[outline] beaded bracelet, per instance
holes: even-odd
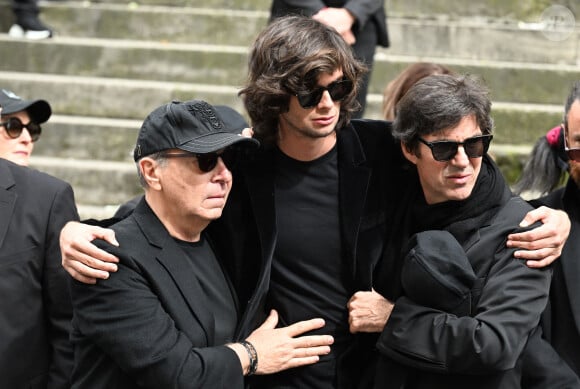
[[[250,361],[249,365],[248,376],[252,375],[256,372],[258,365],[258,355],[255,348],[251,343],[246,340],[242,340],[244,341],[240,341],[240,343],[245,349],[249,357],[249,361]]]

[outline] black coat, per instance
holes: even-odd
[[[566,211],[571,221],[571,229],[569,237],[564,247],[560,258],[554,264],[554,274],[550,292],[549,304],[542,318],[542,326],[546,337],[562,357],[579,376],[580,374],[580,191],[573,180],[569,179],[566,187],[562,188],[535,202],[539,205],[545,205],[549,207]]]
[[[376,346],[381,354],[377,368],[376,388],[494,388],[520,388],[521,368],[520,357],[531,333],[535,330],[547,301],[551,269],[530,269],[524,262],[513,257],[514,250],[504,246],[507,234],[518,230],[518,224],[531,208],[522,200],[515,197],[503,202],[504,206],[490,209],[489,214],[494,216],[484,223],[461,243],[477,278],[472,288],[470,316],[458,316],[429,305],[424,305],[404,295],[389,295],[388,286],[384,295],[395,300],[394,309]],[[391,283],[395,284],[400,281],[397,272],[393,272],[382,279],[394,278]],[[377,291],[382,292],[382,285],[377,285]]]
[[[72,338],[75,343],[75,365],[73,388],[85,389],[90,388],[127,389],[140,387],[155,388],[243,388],[243,375],[239,359],[233,350],[223,345],[211,344],[215,326],[211,303],[198,297],[203,295],[199,281],[192,275],[189,260],[146,203],[142,199],[132,214],[112,227],[121,246],[115,248],[102,241],[97,241],[99,246],[119,257],[120,261],[118,271],[111,274],[109,279],[90,285],[71,280],[72,297],[75,311]]]
[[[72,311],[67,282],[68,276],[62,267],[59,240],[60,231],[66,222],[78,219],[72,188],[69,184],[43,173],[17,165],[0,158],[0,387],[13,389],[28,388],[69,388],[73,361],[72,346],[69,341],[70,322]]]

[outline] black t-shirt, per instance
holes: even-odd
[[[292,379],[292,387],[309,388],[332,387],[336,355],[349,340],[347,302],[350,297],[349,286],[353,282],[346,277],[348,273],[342,254],[339,215],[337,152],[335,148],[327,154],[313,161],[303,162],[292,159],[279,151],[277,157],[277,170],[275,188],[275,200],[277,227],[277,240],[272,269],[269,296],[270,307],[277,309],[280,315],[280,327],[300,321],[320,317],[325,319],[327,325],[314,333],[334,335],[335,339],[331,355],[322,357],[320,363],[285,374],[294,378],[274,379],[269,387],[289,386],[288,379]]]
[[[238,317],[233,295],[223,270],[208,242],[203,234],[199,242],[188,242],[173,238],[190,260],[192,278],[193,276],[199,283],[203,292],[203,296],[195,296],[200,300],[209,302],[207,305],[214,318],[215,328],[214,338],[209,340],[210,346],[217,345],[221,345],[232,342],[235,333]]]

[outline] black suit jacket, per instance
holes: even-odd
[[[68,277],[61,265],[59,234],[66,221],[78,220],[72,188],[67,183],[43,173],[17,165],[0,158],[0,386],[4,388],[70,388],[70,376],[72,369],[72,347],[69,342],[70,319],[72,315],[67,283]]]
[[[390,194],[397,190],[396,175],[399,171],[402,158],[399,147],[390,137],[390,122],[353,119],[351,125],[338,130],[339,207],[341,228],[342,249],[351,266],[353,292],[360,290],[371,290],[375,265],[381,256],[386,230],[390,224],[386,217],[392,204]],[[216,247],[221,253],[220,257],[228,259],[228,269],[239,292],[240,299],[245,305],[245,313],[240,321],[239,338],[245,337],[266,318],[265,301],[269,287],[271,266],[276,242],[276,220],[274,200],[274,164],[271,150],[262,149],[255,157],[234,173],[234,185],[222,217],[209,226]],[[360,335],[357,340],[338,362],[340,388],[353,388],[355,382],[362,378],[363,370],[367,367],[375,339],[375,335]]]
[[[553,192],[549,195],[534,202],[537,205],[545,205],[549,207],[566,211],[571,221],[571,229],[569,237],[564,247],[560,258],[554,264],[554,274],[550,292],[549,304],[542,318],[542,325],[546,337],[562,357],[579,376],[580,374],[580,190],[573,180],[569,179],[566,187]]]
[[[353,33],[357,38],[362,31],[366,31],[364,26],[368,23],[374,23],[376,28],[368,31],[376,31],[377,38],[376,40],[382,47],[389,47],[389,39],[387,30],[386,17],[383,0],[273,0],[271,8],[271,18],[274,18],[291,14],[301,14],[307,16],[312,16],[323,8],[327,7],[346,8],[354,15],[357,21],[353,29]]]
[[[88,285],[71,280],[74,311],[72,340],[75,344],[75,367],[73,377],[73,388],[85,389],[90,388],[125,389],[141,387],[154,388],[223,388],[234,389],[243,387],[243,375],[241,365],[235,352],[228,347],[211,344],[215,327],[211,303],[199,298],[201,285],[192,274],[182,250],[172,238],[144,200],[141,200],[134,212],[124,220],[112,226],[120,246],[115,248],[102,241],[95,243],[120,258],[119,269],[106,280],[99,280],[96,285]]]

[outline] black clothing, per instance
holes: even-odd
[[[61,254],[59,244],[60,231],[67,222],[78,218],[73,191],[69,184],[49,175],[21,166],[0,158],[0,387],[13,389],[36,388],[69,388],[73,365],[73,347],[69,340],[70,324],[72,309],[67,281],[69,277],[61,264]]]
[[[213,298],[204,298],[210,291],[201,279],[191,272],[194,260],[201,259],[197,254],[185,255],[143,198],[129,217],[112,226],[120,246],[116,247],[97,239],[96,245],[120,258],[117,272],[112,273],[107,280],[99,280],[94,286],[70,280],[74,311],[72,339],[75,345],[75,365],[72,388],[86,389],[169,388],[243,388],[244,382],[242,368],[237,354],[227,346],[213,343],[218,340],[232,341],[235,333],[225,334],[214,312]],[[224,311],[237,312],[238,308],[232,285],[224,274],[221,296],[232,296],[232,305],[218,309],[218,316]],[[218,266],[214,263],[214,268],[206,271],[215,271]]]
[[[338,189],[328,188],[328,193],[338,193],[338,217],[342,258],[346,275],[353,282],[345,284],[350,288],[349,295],[359,290],[371,291],[374,268],[381,255],[387,226],[390,221],[386,219],[387,207],[392,205],[391,194],[398,187],[394,174],[399,171],[402,160],[400,150],[390,136],[390,123],[382,121],[353,120],[351,124],[337,131]],[[267,297],[272,281],[272,266],[279,237],[275,188],[277,165],[276,150],[262,148],[252,159],[244,162],[239,171],[234,172],[234,184],[227,204],[221,218],[211,223],[208,228],[220,258],[231,260],[227,265],[242,302],[246,304],[245,313],[241,319],[239,338],[245,337],[265,319],[267,312]],[[351,389],[369,376],[364,369],[371,368],[372,352],[376,334],[358,334],[337,356],[336,376],[330,382],[337,387]],[[332,248],[335,243],[317,239],[323,249],[328,245]],[[298,370],[288,370],[287,375],[299,375]],[[305,279],[311,277],[310,272],[301,276]],[[301,218],[285,220],[292,223]],[[348,311],[344,305],[344,318]],[[251,377],[259,381],[263,377]]]
[[[203,233],[199,242],[187,242],[174,238],[177,244],[181,247],[184,254],[189,260],[191,266],[188,273],[192,275],[199,283],[202,294],[195,297],[203,301],[211,302],[211,308],[214,318],[215,328],[213,336],[209,341],[210,344],[218,345],[222,345],[232,341],[232,336],[235,332],[238,319],[235,307],[235,300],[223,270],[208,242]]]
[[[458,317],[435,308],[419,304],[406,296],[404,290],[400,290],[398,295],[389,295],[393,290],[383,290],[381,283],[374,286],[378,292],[395,301],[394,308],[377,345],[381,355],[378,365],[376,388],[422,388],[520,388],[521,370],[520,356],[531,334],[539,322],[540,314],[545,307],[551,275],[551,269],[529,269],[524,262],[513,257],[513,250],[505,247],[506,234],[520,230],[517,225],[531,208],[520,198],[512,196],[498,169],[489,158],[484,157],[479,177],[470,197],[462,201],[452,201],[431,205],[409,195],[407,202],[408,209],[400,215],[413,215],[407,225],[390,236],[390,254],[395,253],[401,239],[405,243],[410,233],[431,229],[441,229],[451,232],[464,249],[477,277],[472,292],[471,316]],[[399,274],[388,274],[383,280],[393,277],[399,278]],[[420,185],[416,179],[410,185]]]
[[[542,318],[542,325],[545,336],[557,351],[576,373],[580,376],[580,227],[580,190],[574,180],[569,178],[566,186],[534,202],[535,205],[545,205],[549,207],[566,211],[571,221],[571,229],[569,237],[564,247],[560,259],[554,262],[554,273],[548,306]]]

